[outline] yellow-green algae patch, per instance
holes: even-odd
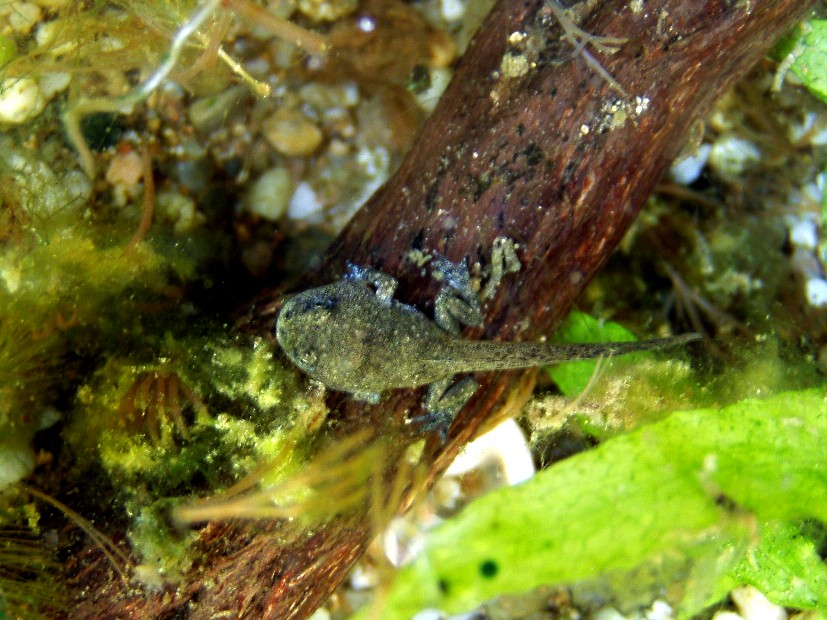
[[[115,487],[126,514],[132,515],[126,531],[139,561],[137,575],[148,587],[180,580],[192,564],[191,546],[198,536],[183,536],[169,525],[168,514],[171,508],[199,497],[212,496],[240,481],[263,463],[274,463],[252,485],[274,484],[292,472],[303,462],[302,452],[294,452],[297,437],[301,437],[308,408],[294,370],[283,368],[263,342],[216,333],[199,339],[166,337],[159,342],[164,354],[143,362],[127,357],[110,357],[78,391],[77,409],[65,438],[92,463],[98,462]],[[180,421],[167,398],[163,403],[147,392],[169,393],[169,381],[178,382]],[[158,424],[158,434],[154,439],[149,426]],[[184,399],[184,384],[191,393]]]

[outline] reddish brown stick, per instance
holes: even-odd
[[[805,14],[813,0],[647,0],[636,13],[626,0],[607,0],[585,16],[580,27],[598,35],[629,38],[615,55],[593,54],[631,97],[627,101],[568,47],[559,43],[561,32],[542,1],[500,0],[457,68],[455,78],[399,172],[357,215],[330,250],[324,268],[306,279],[306,286],[329,280],[342,273],[344,260],[378,267],[400,279],[399,297],[426,310],[432,302],[437,286],[404,259],[411,249],[436,250],[454,260],[485,261],[494,238],[504,234],[519,243],[522,272],[506,277],[497,297],[486,307],[485,333],[468,333],[473,337],[524,339],[550,333],[619,241],[681,145],[690,125],[705,113],[720,94],[764,56],[771,42]],[[211,525],[202,531],[205,553],[200,573],[188,584],[163,596],[123,592],[117,582],[88,582],[100,574],[86,573],[87,596],[73,618],[168,617],[184,612],[192,618],[209,618],[224,611],[234,618],[303,618],[326,599],[364,549],[371,531],[367,506],[362,512],[334,520],[293,544],[279,545],[276,525]],[[454,423],[448,443],[430,442],[424,458],[432,477],[438,474],[521,376],[517,373],[478,377],[482,388]],[[370,407],[342,398],[331,398],[338,434],[367,424],[399,435],[399,453],[407,443],[401,422],[408,412],[419,411],[420,394],[405,390],[387,397],[380,406]],[[513,32],[536,37],[536,65],[524,75],[508,78],[497,76]],[[265,330],[274,318],[265,310],[259,317]],[[625,122],[611,109],[625,103]]]

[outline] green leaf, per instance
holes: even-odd
[[[804,23],[801,32],[802,36],[790,52],[794,59],[790,69],[815,96],[827,102],[827,20],[814,19]]]
[[[733,569],[732,574],[736,583],[753,585],[776,603],[784,606],[803,609],[827,609],[827,568],[817,552],[815,541],[797,525],[781,522],[772,522],[763,526],[760,543]]]
[[[554,341],[561,343],[621,342],[638,340],[634,334],[619,324],[612,322],[600,322],[587,314],[573,311],[566,319],[555,334]],[[548,369],[549,374],[564,395],[573,397],[581,393],[588,384],[595,371],[597,360],[584,360],[561,363]],[[619,361],[623,364],[633,363],[646,356],[646,353],[637,353],[619,358],[611,362]]]
[[[500,594],[524,592],[542,585],[569,584],[675,557],[685,558],[690,568],[664,578],[664,588],[681,573],[686,581],[680,613],[690,614],[722,597],[738,577],[765,586],[769,597],[777,596],[795,570],[802,582],[778,599],[785,605],[808,607],[827,598],[827,583],[805,541],[794,539],[786,522],[812,518],[827,523],[827,461],[823,456],[827,438],[827,407],[823,390],[785,393],[765,400],[746,400],[719,410],[703,409],[676,413],[663,420],[610,440],[595,449],[562,461],[522,485],[484,496],[431,534],[423,554],[399,575],[388,596],[382,618],[409,618],[413,610],[434,606],[452,612],[470,609]],[[755,524],[774,520],[782,524],[756,530]]]

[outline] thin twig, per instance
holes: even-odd
[[[128,584],[128,578],[126,572],[118,562],[119,559],[127,568],[130,564],[129,557],[104,535],[95,528],[92,523],[70,508],[55,498],[31,486],[22,484],[22,488],[28,493],[52,506],[64,514],[94,541],[119,575],[124,584]]]
[[[249,0],[224,0],[224,6],[257,25],[263,27],[277,37],[292,43],[311,54],[320,55],[326,54],[330,48],[330,44],[325,36],[298,26],[287,20],[279,17],[260,7]]]
[[[142,153],[142,161],[144,185],[143,207],[141,220],[138,228],[129,242],[124,249],[124,255],[130,254],[139,243],[145,238],[151,227],[154,213],[155,197],[155,188],[150,155],[148,149],[145,148]]]

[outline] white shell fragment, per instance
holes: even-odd
[[[487,433],[475,439],[459,454],[445,473],[446,476],[459,476],[473,470],[493,466],[500,472],[502,483],[506,485],[515,485],[534,476],[535,470],[530,448],[520,427],[513,419],[509,419]]]

